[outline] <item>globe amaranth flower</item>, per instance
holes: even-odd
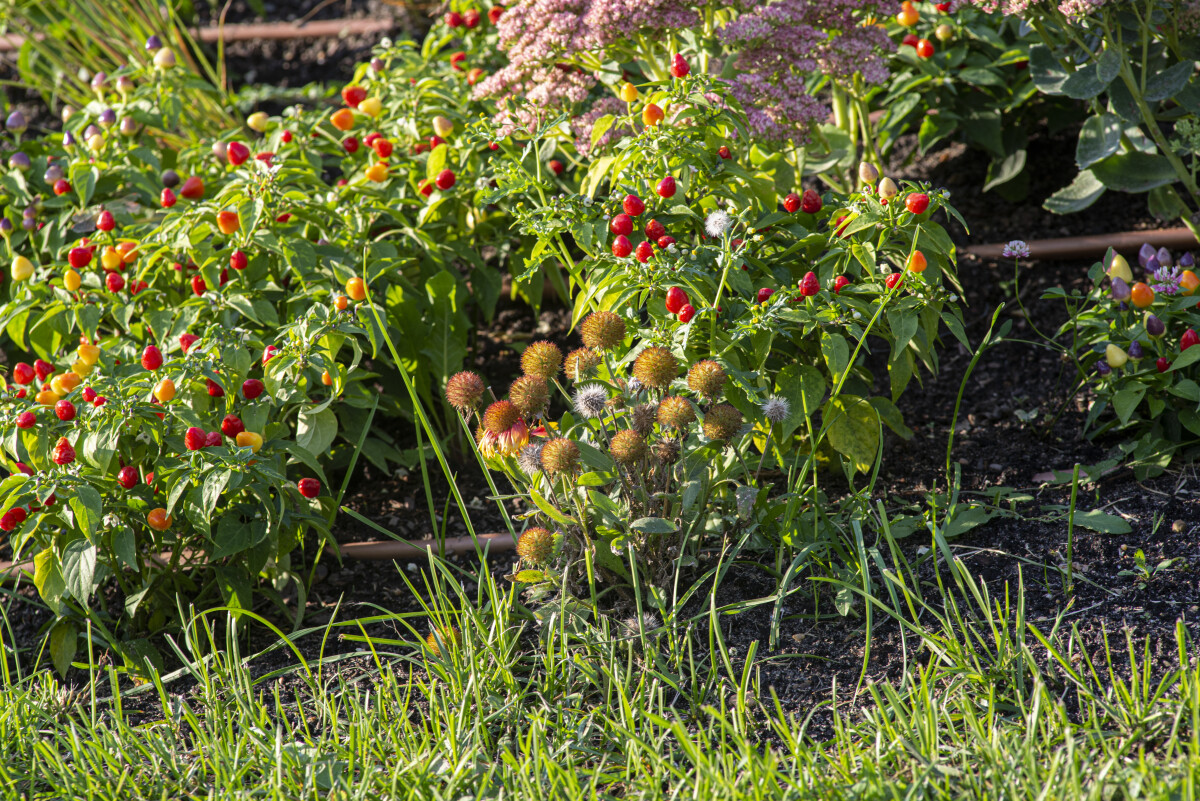
[[[555,438],[545,443],[541,455],[541,466],[549,475],[554,475],[573,472],[578,468],[580,460],[580,450],[577,444],[569,439],[561,438]]]
[[[668,386],[677,377],[679,368],[678,361],[669,349],[659,346],[652,346],[642,351],[635,360],[633,368],[634,377],[644,385],[656,389],[662,389]]]
[[[734,436],[740,430],[742,422],[742,416],[736,408],[728,404],[720,404],[708,410],[703,421],[703,432],[711,440],[726,440]]]
[[[463,413],[472,411],[478,408],[486,389],[484,382],[477,374],[469,371],[464,371],[456,374],[448,380],[445,392],[446,397],[451,406]]]
[[[1001,254],[1003,258],[1026,259],[1030,257],[1031,252],[1026,242],[1019,240],[1012,240],[1004,245]]]
[[[574,381],[578,381],[589,374],[600,364],[601,358],[599,354],[587,347],[582,347],[569,352],[564,364],[564,369],[568,378]]]
[[[519,556],[524,560],[536,565],[544,565],[551,561],[555,555],[557,543],[555,535],[547,529],[539,527],[531,527],[521,534],[516,547]]]
[[[613,312],[601,310],[591,313],[583,322],[581,326],[581,337],[588,348],[599,351],[610,350],[617,347],[623,342],[626,332],[626,324],[623,318]]]
[[[688,388],[700,394],[709,400],[714,399],[722,392],[726,378],[726,374],[720,364],[713,360],[707,359],[694,363],[689,370],[687,376]]]
[[[610,452],[614,460],[619,464],[626,466],[634,464],[644,458],[648,451],[648,447],[642,435],[631,429],[623,429],[613,436],[610,446]]]
[[[538,377],[546,381],[550,381],[555,377],[562,365],[563,361],[562,351],[553,343],[546,341],[539,341],[530,344],[522,354],[521,361],[522,369],[525,374]]]

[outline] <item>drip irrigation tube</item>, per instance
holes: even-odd
[[[1186,227],[1159,230],[1122,232],[1100,235],[1031,240],[1026,242],[1033,260],[1068,260],[1103,256],[1110,246],[1121,253],[1136,253],[1143,243],[1170,249],[1185,249],[1195,247],[1199,244],[1195,235]],[[1000,260],[1006,244],[988,244],[965,248],[962,253],[986,260]]]
[[[291,23],[244,23],[205,27],[191,32],[196,39],[204,43],[231,42],[253,40],[280,40],[306,38],[341,37],[345,36],[387,33],[394,28],[395,22],[389,18],[373,19],[317,20],[301,24]],[[0,36],[0,52],[19,50],[26,38],[17,34]]]
[[[341,557],[354,560],[376,560],[383,561],[425,558],[428,552],[438,550],[438,542],[434,540],[421,541],[413,544],[388,540],[350,543],[341,544],[338,548]],[[492,553],[500,553],[513,550],[516,544],[511,534],[504,532],[477,534],[478,543]],[[11,582],[23,574],[32,578],[35,568],[32,559],[19,562],[0,561],[0,585]],[[469,536],[448,538],[444,542],[444,553],[460,555],[475,552],[475,541]],[[172,556],[169,552],[159,555],[158,561],[166,565]]]

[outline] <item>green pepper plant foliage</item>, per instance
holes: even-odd
[[[1054,337],[1055,342],[1069,342],[1082,388],[1086,386],[1095,396],[1084,422],[1090,436],[1116,438],[1116,452],[1130,464],[1140,478],[1159,474],[1176,458],[1194,458],[1200,445],[1200,342],[1200,308],[1194,258],[1191,253],[1178,254],[1144,245],[1135,266],[1113,250],[1087,272],[1092,285],[1086,293],[1054,288],[1043,297],[1064,300],[1071,315]]]

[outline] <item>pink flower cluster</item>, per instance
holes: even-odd
[[[571,125],[577,152],[586,158],[592,150],[591,136],[596,122],[603,117],[610,115],[621,119],[626,113],[626,104],[614,96],[605,96],[592,105],[591,109],[573,119]],[[633,133],[632,129],[625,123],[611,125],[599,138],[594,146],[602,151],[613,143]]]
[[[732,93],[747,109],[752,130],[758,135],[772,140],[806,140],[808,125],[827,115],[827,110],[807,92],[803,76],[818,70],[837,79],[846,79],[858,72],[868,84],[880,84],[889,76],[884,53],[895,48],[883,28],[865,22],[868,17],[894,13],[890,5],[859,0],[779,0],[761,5],[750,0],[725,0],[725,4],[745,11],[721,30],[721,43],[738,52],[736,64],[742,71],[732,82]]]

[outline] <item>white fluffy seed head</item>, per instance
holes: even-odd
[[[708,235],[713,238],[724,236],[731,226],[733,221],[731,216],[726,212],[719,210],[715,210],[708,215],[705,222],[705,228]]]
[[[774,396],[765,401],[761,406],[762,412],[768,421],[774,424],[778,424],[783,422],[787,418],[790,408],[788,401],[784,398],[778,396]]]
[[[599,417],[603,412],[609,398],[607,390],[600,384],[587,384],[576,391],[573,399],[575,409],[581,416],[591,419]]]

